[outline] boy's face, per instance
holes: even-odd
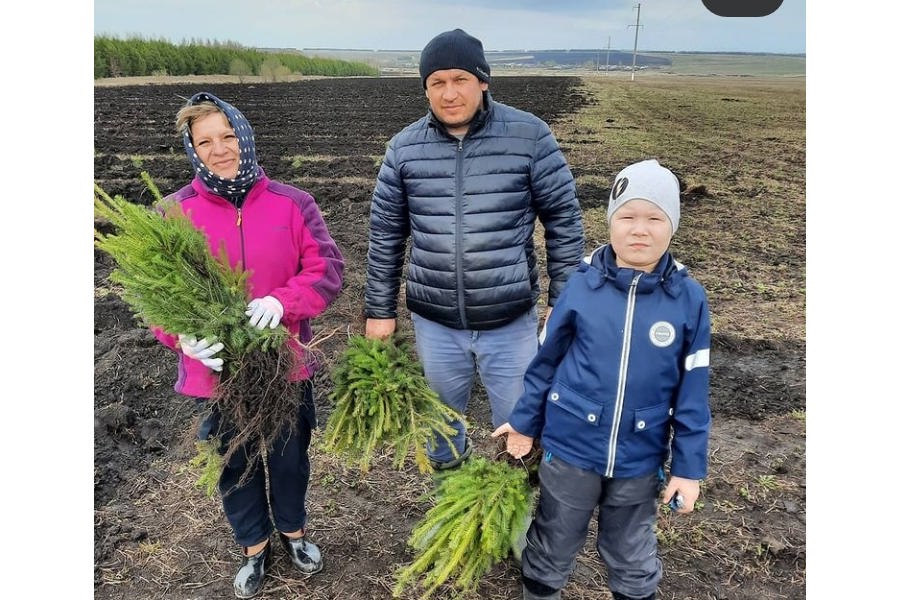
[[[667,249],[672,238],[672,226],[666,214],[654,203],[639,198],[627,202],[612,214],[609,224],[610,242],[615,252],[617,265],[624,268],[630,268],[647,272],[651,272]]]

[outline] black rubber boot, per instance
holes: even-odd
[[[612,592],[614,600],[655,600],[656,596],[655,592],[647,596],[639,598],[635,598],[622,594],[618,592]]]
[[[244,599],[253,597],[259,594],[262,590],[264,582],[266,569],[271,561],[271,544],[267,543],[265,547],[255,555],[243,557],[241,565],[234,579],[234,592],[236,597]]]
[[[523,600],[560,600],[561,594],[559,589],[555,589],[537,580],[530,578],[522,574],[523,594]]]
[[[288,553],[292,562],[304,575],[308,576],[317,573],[323,569],[323,560],[318,546],[308,540],[305,535],[299,538],[292,539],[285,535],[279,532],[279,537],[284,547]]]
[[[560,600],[561,596],[561,592],[558,590],[547,595],[539,595],[532,592],[523,584],[523,600]]]
[[[472,452],[472,446],[467,436],[465,443],[465,447],[462,453],[458,457],[442,463],[430,460],[432,468],[436,471],[444,471],[453,469],[459,467],[467,459],[468,459]]]

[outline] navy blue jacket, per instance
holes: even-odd
[[[367,318],[395,318],[408,239],[411,243],[406,286],[406,306],[413,312],[450,328],[484,330],[505,325],[534,307],[540,295],[539,264],[533,240],[536,217],[544,225],[549,279],[548,304],[553,306],[569,274],[577,267],[584,253],[582,217],[571,172],[548,125],[534,115],[491,100],[489,93],[484,93],[485,109],[477,114],[463,140],[451,136],[431,112],[391,138],[379,171],[371,205],[365,309]]]
[[[540,439],[543,449],[571,464],[607,477],[631,478],[654,473],[665,464],[671,450],[671,475],[696,480],[706,478],[708,442],[711,420],[708,398],[709,388],[710,319],[705,291],[667,251],[652,274],[617,266],[611,246],[604,246],[593,252],[571,276],[545,326],[539,351],[525,374],[525,390],[508,420],[517,432]]]

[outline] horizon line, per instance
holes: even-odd
[[[644,49],[636,52],[681,53],[714,54],[763,54],[793,56],[806,56],[806,52],[783,52],[756,50],[654,50]],[[321,50],[328,51],[361,52],[373,53],[378,52],[389,53],[421,53],[421,50],[401,49],[344,48],[330,47],[306,47],[302,48],[271,46],[257,46],[254,48],[265,49],[277,49],[303,51],[310,51]],[[485,54],[494,53],[518,53],[547,52],[551,51],[558,52],[604,52],[608,50],[632,53],[633,49],[601,48],[537,48],[533,49],[522,49],[484,50]]]

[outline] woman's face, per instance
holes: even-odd
[[[218,112],[214,112],[194,120],[191,125],[191,136],[195,150],[201,161],[215,174],[225,179],[235,179],[239,171],[240,161],[240,152],[238,138],[224,114]]]

